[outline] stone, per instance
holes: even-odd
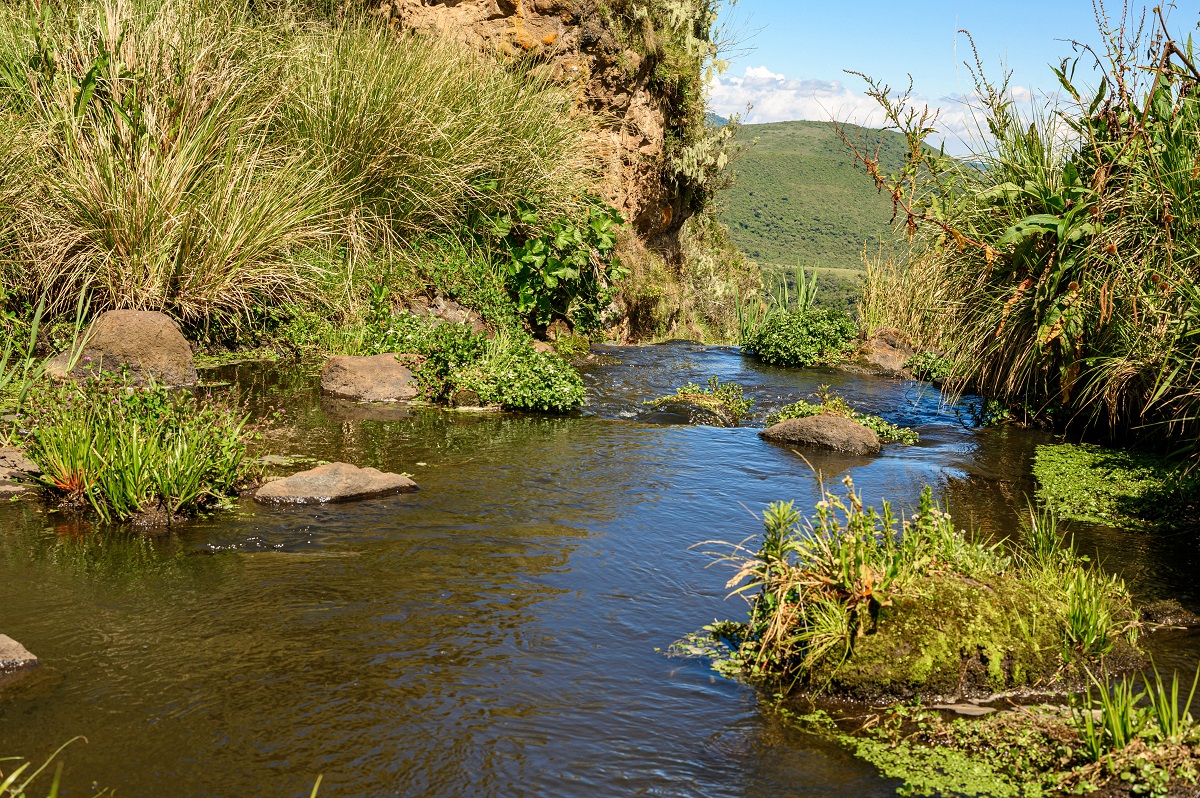
[[[191,348],[176,322],[165,314],[151,311],[117,310],[104,312],[88,329],[80,357],[73,369],[69,369],[71,352],[62,352],[47,362],[47,374],[57,379],[78,379],[96,371],[118,373],[126,369],[135,382],[151,381],[172,386],[191,386],[199,382]]]
[[[40,468],[30,460],[20,451],[12,447],[0,447],[0,500],[26,493],[36,482],[36,477],[42,473]]]
[[[417,398],[419,388],[411,370],[400,363],[397,354],[391,353],[372,356],[334,356],[326,363],[321,376],[322,392],[338,398],[369,402],[386,402],[405,401]]]
[[[254,499],[266,503],[316,503],[337,502],[377,497],[396,493],[417,491],[419,487],[408,477],[371,468],[360,468],[350,464],[340,462],[327,464],[267,483],[257,490]]]
[[[32,475],[41,475],[41,470],[34,462],[30,460],[19,450],[12,447],[0,447],[0,471]]]
[[[540,354],[545,354],[554,353],[554,349],[553,345],[545,341],[535,340],[532,343],[533,349]]]
[[[868,372],[884,376],[902,377],[906,375],[905,364],[915,351],[899,330],[892,328],[882,328],[877,330],[859,346],[855,361]]]
[[[37,657],[15,640],[6,635],[0,634],[0,674],[8,674],[34,667],[39,664]]]
[[[565,321],[561,319],[557,319],[550,324],[546,330],[546,339],[552,342],[565,338],[570,338],[573,334],[570,325]]]
[[[438,323],[459,324],[469,326],[476,334],[489,334],[489,329],[479,314],[455,301],[439,295],[432,300],[422,297],[413,298],[406,303],[405,310],[413,316],[426,316]]]
[[[833,450],[853,455],[875,455],[881,451],[881,444],[876,433],[863,425],[842,416],[824,413],[803,418],[786,420],[767,428],[758,434],[767,441]]]

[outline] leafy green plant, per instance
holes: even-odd
[[[65,748],[83,737],[75,737],[62,745],[40,766],[31,770],[33,764],[18,757],[0,757],[0,765],[8,762],[19,763],[6,775],[0,768],[0,798],[32,798],[31,786]],[[58,798],[62,774],[62,761],[56,767],[46,798]],[[109,790],[103,790],[98,796],[109,795]]]
[[[953,372],[953,362],[943,354],[928,350],[925,350],[911,356],[905,361],[904,368],[911,371],[915,379],[927,381],[943,380],[951,376]]]
[[[765,319],[743,343],[743,347],[770,365],[807,367],[835,362],[845,357],[852,349],[858,331],[855,323],[844,312],[823,308],[775,314]]]
[[[690,382],[679,388],[675,394],[644,401],[643,404],[655,407],[661,407],[682,402],[697,405],[710,411],[726,426],[736,426],[748,417],[754,404],[754,399],[745,397],[743,388],[740,384],[731,382],[721,383],[715,375],[708,379],[707,388]]]
[[[790,419],[810,417],[814,415],[825,414],[836,415],[851,419],[873,430],[884,443],[894,442],[910,445],[916,444],[919,440],[919,435],[915,430],[894,425],[877,416],[861,413],[853,409],[845,399],[830,390],[828,385],[821,385],[813,395],[821,401],[818,405],[803,400],[787,405],[768,415],[766,424],[771,425]]]
[[[187,391],[172,392],[162,387],[133,388],[114,378],[93,378],[40,391],[16,423],[28,430],[28,455],[41,467],[44,486],[70,501],[87,504],[105,520],[125,520],[150,511],[161,511],[168,518],[188,514],[232,495],[256,473],[246,451],[256,432],[239,408],[225,402],[202,399]]]
[[[516,300],[518,312],[542,326],[548,325],[554,318],[568,318],[577,329],[589,331],[599,326],[601,312],[613,298],[614,285],[628,273],[615,257],[616,230],[624,221],[616,210],[595,200],[581,223],[558,219],[546,226],[536,205],[521,201],[514,212],[492,219],[492,231],[509,253],[507,268],[510,288]],[[531,235],[528,231],[547,227],[546,233]]]

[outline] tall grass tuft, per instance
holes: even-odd
[[[365,22],[311,22],[282,10],[229,0],[124,0],[108,3],[88,1],[67,6],[49,3],[0,5],[0,279],[11,302],[47,297],[47,314],[68,309],[87,282],[96,308],[165,309],[190,325],[257,317],[265,309],[308,297],[326,265],[400,251],[418,234],[461,236],[466,226],[524,202],[536,202],[546,223],[577,213],[595,180],[591,118],[573,108],[573,97],[528,66],[506,64],[433,35],[404,36]]]
[[[1200,91],[1192,45],[1171,41],[1157,18],[1140,27],[1130,19],[1108,20],[1100,9],[1099,26],[1106,45],[1097,51],[1100,84],[1088,88],[1077,58],[1054,70],[1060,86],[1058,103],[1028,110],[1016,106],[1007,78],[989,80],[976,57],[973,68],[979,105],[980,150],[963,159],[951,158],[922,144],[934,129],[934,119],[885,85],[869,80],[867,88],[911,145],[908,166],[896,178],[883,174],[877,157],[859,150],[859,160],[881,188],[891,194],[916,251],[908,259],[870,269],[862,303],[867,324],[898,326],[921,344],[950,350],[964,385],[1049,418],[1054,412],[1080,426],[1106,427],[1118,434],[1139,427],[1164,436],[1169,431],[1200,432],[1200,229]]]

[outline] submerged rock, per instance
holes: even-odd
[[[322,392],[338,398],[369,402],[383,402],[406,401],[417,397],[419,388],[411,370],[399,362],[397,354],[390,353],[364,357],[342,356],[333,357],[326,363],[321,376]]]
[[[876,433],[867,427],[842,416],[824,413],[802,418],[785,420],[766,429],[759,433],[763,439],[774,442],[827,449],[854,455],[875,455],[881,451],[881,443]]]
[[[71,352],[59,353],[46,364],[47,373],[57,379],[77,379],[96,372],[120,373],[125,370],[137,382],[152,381],[173,386],[191,386],[199,382],[191,348],[175,321],[163,313],[148,311],[119,310],[104,312],[89,328],[81,355],[74,368],[69,369]]]
[[[254,499],[266,503],[314,503],[337,502],[376,497],[390,494],[417,491],[419,487],[408,477],[371,468],[361,468],[345,463],[332,463],[295,474],[289,477],[269,482],[257,490]]]
[[[690,401],[684,398],[676,400],[664,401],[654,404],[654,410],[643,417],[648,421],[677,420],[681,423],[688,423],[696,425],[723,427],[738,427],[738,420],[730,410],[719,402]]]
[[[39,664],[37,657],[15,640],[6,635],[0,634],[0,676],[7,675],[34,667]]]

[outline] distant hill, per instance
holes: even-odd
[[[878,194],[869,177],[854,167],[853,158],[829,122],[785,122],[742,126],[738,135],[746,149],[735,165],[736,183],[720,195],[721,217],[729,227],[734,242],[766,271],[793,270],[797,264],[826,270],[862,270],[861,253],[865,242],[871,249],[890,234],[891,200]],[[884,164],[890,171],[901,168],[906,144],[899,135],[847,125],[850,139],[867,141],[873,150],[882,135]]]

